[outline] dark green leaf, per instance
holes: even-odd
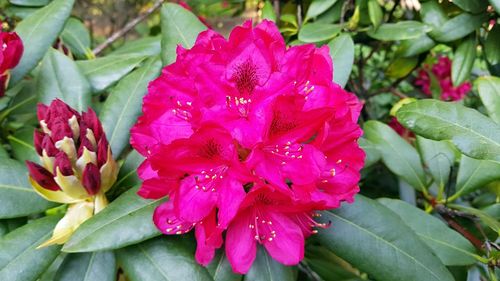
[[[439,219],[411,205],[400,200],[383,198],[378,200],[381,203],[396,213],[409,227],[415,231],[422,241],[426,243],[429,247],[440,259],[447,266],[469,265],[477,262],[474,246],[466,239],[458,233],[451,229]]]
[[[486,39],[484,43],[484,49],[486,57],[489,63],[493,65],[498,64],[500,63],[500,25],[496,24],[495,24],[493,28],[489,31]]]
[[[470,207],[454,204],[452,204],[448,205],[452,208],[471,214],[477,216],[482,222],[493,230],[499,235],[500,235],[500,221],[486,213],[481,210],[480,210]]]
[[[496,123],[500,124],[500,78],[492,76],[485,76],[478,78],[475,82],[480,97],[482,102],[486,109],[490,118],[494,120]]]
[[[332,39],[339,34],[341,30],[341,26],[337,24],[317,23],[308,23],[303,25],[299,32],[298,37],[299,40],[306,43],[311,43],[320,42]]]
[[[422,167],[420,158],[415,148],[408,143],[402,138],[391,128],[385,124],[372,120],[365,123],[364,128],[365,137],[373,143],[380,153],[383,162],[392,172],[402,178],[417,190],[422,190],[426,188],[424,171]]]
[[[2,145],[0,145],[0,158],[9,158],[9,154],[8,153]]]
[[[205,268],[199,265],[194,259],[194,253],[184,244],[172,237],[160,237],[140,244],[117,250],[117,258],[129,280],[134,281],[170,281],[179,280],[202,281],[211,281],[213,280]]]
[[[474,158],[489,160],[500,161],[500,126],[490,119],[473,109],[467,108],[459,104],[428,99],[426,100],[420,100],[403,106],[397,113],[398,120],[406,127],[418,134],[424,137],[435,140],[449,140],[464,154]]]
[[[340,258],[324,247],[319,246],[307,246],[305,251],[306,256],[305,260],[308,266],[325,281],[358,281],[363,280],[359,276],[359,271],[355,269],[345,261]]]
[[[160,54],[161,50],[161,39],[159,35],[154,37],[145,37],[135,40],[125,42],[124,45],[111,52],[110,55],[133,54],[139,54],[147,56],[155,56]]]
[[[220,250],[217,254],[213,260],[207,267],[207,269],[214,281],[240,281],[242,278],[242,276],[234,273],[230,264],[223,250]]]
[[[118,179],[114,186],[119,189],[124,188],[129,188],[141,184],[141,180],[139,178],[137,174],[137,169],[144,159],[144,157],[139,154],[136,150],[132,150],[127,156],[123,164],[120,168],[120,170],[118,175]]]
[[[428,26],[416,21],[402,21],[397,23],[386,23],[381,25],[375,30],[371,30],[366,33],[373,38],[378,40],[387,41],[404,40],[417,38],[423,35],[432,29]]]
[[[410,57],[418,55],[427,51],[431,49],[435,46],[435,42],[428,36],[425,34],[415,39],[411,39],[402,41],[397,51],[397,55],[399,56],[406,57]]]
[[[354,43],[350,35],[346,34],[341,34],[328,43],[330,50],[330,55],[332,59],[334,67],[334,76],[333,80],[338,84],[344,87],[347,82],[351,72],[354,60]]]
[[[467,13],[463,13],[448,20],[443,24],[430,32],[429,35],[434,39],[441,42],[450,42],[464,37],[472,32],[488,19],[488,16],[485,14],[474,15]]]
[[[364,151],[366,155],[365,162],[365,167],[368,167],[374,164],[379,161],[381,157],[380,152],[379,152],[374,144],[366,138],[362,137],[363,138],[360,138],[358,142],[360,146]]]
[[[42,275],[40,275],[38,280],[36,281],[54,281],[55,276],[66,255],[65,253],[60,253],[57,257],[52,263],[45,271]]]
[[[38,162],[40,158],[39,157],[33,145],[33,133],[35,128],[30,126],[26,126],[18,130],[12,135],[7,137],[11,146],[12,152],[14,158],[22,162],[29,160],[34,162]]]
[[[76,57],[82,59],[89,59],[93,57],[93,55],[91,52],[91,39],[90,34],[88,30],[85,26],[83,22],[75,18],[69,18],[61,34],[62,43],[69,48],[72,54]]]
[[[337,0],[313,0],[310,5],[307,11],[306,16],[306,21],[315,17],[325,12],[337,2]]]
[[[141,112],[141,107],[139,106],[142,102],[143,97],[147,91],[148,83],[159,75],[162,66],[159,58],[151,58],[142,66],[119,81],[117,85],[113,89],[103,106],[100,113],[100,119],[114,155],[119,156],[129,143],[130,133],[130,129],[136,121]]]
[[[47,5],[52,0],[9,0],[10,3],[15,5],[22,6],[35,7],[39,7]]]
[[[152,218],[153,211],[161,202],[161,200],[147,200],[142,198],[137,195],[138,188],[133,188],[122,195],[110,204],[103,210],[82,224],[76,231],[64,246],[63,251],[68,252],[83,252],[115,249],[134,244],[159,235],[161,235],[153,223]]]
[[[39,245],[50,237],[53,229],[60,218],[59,216],[48,216],[50,217],[41,218],[11,232],[0,239],[0,280],[17,281],[21,281],[36,280],[38,276],[48,268],[59,253],[60,246],[51,246],[40,249],[36,249]]]
[[[263,247],[259,246],[258,249],[256,258],[250,269],[244,278],[244,281],[265,281],[284,280],[288,280],[292,281],[296,279],[295,276],[295,272],[296,268],[292,267],[288,267],[281,264],[268,255]]]
[[[422,22],[432,26],[434,28],[438,28],[445,23],[448,19],[447,15],[446,14],[437,0],[432,0],[422,3],[420,13],[421,19],[422,17]]]
[[[478,13],[486,10],[486,9],[488,5],[488,0],[453,0],[453,4],[457,5],[459,7],[463,10],[473,13]]]
[[[386,74],[388,77],[395,78],[401,78],[405,77],[417,66],[418,62],[418,57],[397,57],[391,62],[386,70]]]
[[[39,101],[45,104],[50,104],[53,100],[57,98],[62,100],[69,105],[79,111],[85,110],[89,107],[91,100],[90,86],[86,78],[81,72],[74,61],[69,58],[62,53],[53,49],[49,49],[41,63],[39,74],[37,75],[36,84],[38,89]]]
[[[38,195],[30,185],[28,182],[27,168],[22,164],[13,160],[3,158],[0,162],[0,218],[12,218],[24,216],[41,212],[51,207],[56,205],[47,201]]]
[[[383,21],[383,12],[377,0],[368,0],[368,11],[371,23],[372,23],[375,28],[379,28],[378,27]]]
[[[454,198],[471,192],[478,189],[486,186],[487,184],[496,180],[500,180],[500,163],[491,161],[474,159],[463,155],[461,158],[460,165],[457,177],[456,192],[453,196]]]
[[[455,160],[455,153],[454,148],[452,144],[446,141],[436,141],[417,136],[417,145],[421,156],[425,165],[429,170],[434,180],[438,187],[444,188],[448,182],[451,168],[454,164]]]
[[[24,47],[24,53],[18,65],[12,70],[11,83],[14,84],[19,81],[35,67],[53,43],[63,28],[66,20],[69,16],[75,0],[54,0],[48,5],[40,9],[29,16],[18,24],[15,30],[22,39]]]
[[[105,251],[100,252],[78,253],[72,254],[68,254],[61,265],[53,281],[92,281],[96,280],[103,281],[114,281],[116,277],[116,260],[113,252]]]
[[[166,3],[161,9],[161,21],[162,39],[161,43],[162,49],[162,56],[163,64],[167,65],[175,61],[176,55],[176,49],[179,44],[186,48],[190,48],[194,43],[199,33],[206,29],[206,26],[202,23],[199,20],[195,15],[179,5],[171,3]]]
[[[470,74],[476,57],[476,42],[474,38],[468,38],[461,43],[456,50],[454,58],[452,64],[452,79],[454,86],[458,86],[470,78]]]
[[[421,241],[411,228],[410,228],[392,211],[374,200],[358,195],[354,204],[345,204],[340,209],[322,213],[322,222],[331,222],[332,227],[319,232],[318,239],[327,248],[356,267],[378,280],[391,281],[411,280],[416,281],[450,281],[454,279],[439,259],[434,255],[429,247]]]

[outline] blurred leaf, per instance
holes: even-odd
[[[398,57],[400,58],[396,58],[391,62],[386,70],[386,75],[392,78],[401,78],[405,77],[417,66],[418,62],[418,57]]]
[[[334,67],[334,82],[338,84],[342,87],[345,86],[349,78],[352,68],[354,60],[354,43],[350,35],[346,34],[341,34],[328,43],[328,46],[330,50],[330,55],[332,59]]]
[[[116,261],[113,252],[105,251],[101,252],[96,252],[82,253],[68,254],[59,268],[53,281],[92,281],[96,280],[103,281],[114,281],[116,278]]]
[[[213,281],[239,281],[242,279],[242,275],[236,274],[234,273],[230,264],[225,254],[224,250],[220,250],[210,264],[206,267],[211,276],[213,277]]]
[[[494,120],[498,124],[500,124],[500,78],[492,76],[484,76],[478,78],[475,82],[480,97],[482,102],[486,109],[490,118]]]
[[[268,0],[266,0],[262,9],[262,19],[267,19],[276,22],[276,16],[272,3]]]
[[[80,59],[88,59],[93,57],[93,54],[91,52],[91,39],[90,34],[83,22],[78,19],[74,18],[69,18],[61,34],[62,43],[70,49],[72,54],[76,57]]]
[[[313,0],[310,5],[308,9],[305,18],[306,23],[308,20],[313,18],[325,12],[337,2],[337,0]]]
[[[500,0],[489,0],[490,3],[493,7],[497,13],[498,14],[500,14]]]
[[[326,11],[320,15],[316,17],[315,22],[334,23],[335,23],[339,22],[341,15],[342,11],[342,7],[344,3],[344,1],[336,1],[336,3]]]
[[[371,120],[364,123],[364,129],[365,137],[373,143],[380,153],[383,162],[391,171],[403,179],[416,189],[421,191],[426,188],[424,172],[419,155],[414,147],[412,146],[402,138],[390,127],[378,121]]]
[[[406,57],[410,57],[418,55],[427,51],[431,49],[436,45],[434,41],[428,36],[425,34],[415,39],[411,39],[402,41],[397,51],[398,56]]]
[[[465,238],[458,233],[451,229],[439,219],[427,213],[400,200],[382,198],[377,200],[390,209],[400,217],[420,238],[440,259],[447,266],[469,265],[477,262],[474,246]]]
[[[82,61],[78,61],[77,64],[80,69],[87,78],[90,83],[93,92],[96,93],[102,92],[115,83],[141,63],[146,57],[142,55],[132,54],[122,54],[120,55],[110,55],[90,60]]]
[[[483,223],[489,227],[499,235],[500,235],[500,221],[484,212],[480,210],[470,207],[454,204],[450,204],[449,206],[454,209],[455,209],[474,215],[480,219]]]
[[[18,24],[15,30],[22,39],[24,47],[24,52],[18,65],[12,71],[11,81],[12,85],[18,82],[36,66],[53,43],[63,28],[65,23],[71,12],[75,0],[54,0],[48,5],[40,9],[29,16]]]
[[[122,46],[111,52],[109,55],[134,54],[139,55],[151,56],[155,56],[160,54],[161,50],[161,39],[159,35],[154,37],[145,37],[135,40],[125,42]]]
[[[50,104],[53,100],[57,98],[62,100],[69,105],[79,111],[87,110],[91,102],[91,95],[89,83],[86,78],[81,72],[74,61],[69,58],[62,53],[53,49],[49,49],[41,63],[40,67],[40,71],[37,76],[36,83],[38,89],[39,101],[45,104]]]
[[[375,39],[383,41],[387,41],[404,40],[417,38],[423,35],[431,29],[430,27],[417,21],[401,21],[397,23],[385,23],[381,25],[375,30],[371,30],[366,33],[370,36]]]
[[[379,4],[377,0],[368,0],[368,11],[371,23],[372,23],[375,28],[376,30],[383,21],[383,11]]]
[[[473,15],[468,13],[463,13],[448,20],[443,24],[431,31],[429,34],[432,38],[440,42],[450,42],[464,37],[472,32],[488,19],[488,15],[486,14]]]
[[[52,0],[9,0],[10,3],[15,5],[22,6],[35,7],[39,7],[47,5]]]
[[[341,26],[337,24],[315,23],[308,23],[303,25],[299,32],[298,37],[299,40],[306,43],[311,43],[320,42],[332,39],[339,34],[341,30]]]
[[[147,92],[147,87],[149,83],[159,75],[162,67],[160,59],[155,56],[144,63],[144,65],[129,74],[119,81],[113,89],[104,104],[100,112],[100,119],[113,153],[117,158],[129,144],[130,134],[130,130],[141,113],[141,107],[139,106],[142,102],[143,97]]]
[[[462,10],[473,13],[478,13],[486,10],[486,9],[488,5],[488,0],[453,0],[453,4],[454,4],[462,9]]]
[[[368,167],[374,164],[380,160],[381,156],[375,145],[369,140],[364,137],[363,137],[358,140],[358,143],[360,146],[364,151],[366,155],[365,162],[365,166],[363,167]]]
[[[445,12],[440,5],[437,0],[431,0],[429,1],[423,2],[421,6],[420,14],[422,21],[423,22],[429,25],[430,25],[434,28],[438,28],[445,23],[448,19]]]
[[[417,235],[392,211],[374,200],[358,195],[353,204],[345,204],[340,208],[332,211],[322,212],[321,222],[327,223],[331,222],[334,227],[329,228],[319,231],[318,238],[322,245],[331,250],[336,254],[361,270],[378,280],[391,281],[411,280],[416,281],[453,281],[452,276],[438,258],[434,255],[429,247],[421,241]]]
[[[462,105],[455,103],[449,103],[436,100],[427,99],[413,102],[402,107],[397,113],[398,120],[406,127],[413,131],[417,134],[430,139],[437,140],[449,140],[464,154],[474,158],[489,160],[500,161],[500,126],[474,109],[467,108]]]
[[[244,277],[244,281],[263,281],[286,280],[295,280],[295,272],[296,268],[292,267],[286,266],[278,262],[268,255],[266,251],[262,246],[258,246],[257,254],[253,264],[250,269]]]
[[[27,169],[24,165],[11,159],[4,159],[6,158],[0,160],[0,218],[14,218],[42,212],[51,207],[55,206],[55,204],[47,201],[38,195],[30,185],[28,181]]]
[[[500,26],[499,24],[495,24],[491,30],[486,34],[488,34],[486,39],[484,43],[484,49],[486,57],[489,63],[493,65],[498,64],[500,63]]]
[[[500,163],[491,161],[483,160],[479,160],[475,159],[462,155],[458,172],[456,186],[456,191],[453,197],[455,198],[465,194],[469,193],[478,189],[484,187],[489,183],[500,179]]]
[[[115,249],[134,244],[159,235],[161,235],[153,223],[152,218],[153,211],[161,202],[161,200],[147,200],[136,195],[138,188],[133,188],[122,195],[117,199],[111,203],[103,210],[82,224],[75,232],[69,240],[64,246],[63,251],[68,252],[85,252]]]
[[[4,145],[0,145],[0,159],[5,158],[9,158],[9,154],[8,153],[3,146]]]
[[[161,21],[162,39],[161,43],[162,49],[162,56],[163,64],[166,65],[170,64],[175,61],[177,45],[181,45],[186,48],[190,48],[194,43],[199,33],[207,28],[195,15],[179,5],[171,3],[165,3],[161,9]]]
[[[458,86],[467,80],[469,80],[471,71],[476,57],[476,43],[475,38],[468,38],[463,41],[458,47],[455,54],[452,64],[451,74],[453,83],[454,86]]]
[[[179,239],[160,237],[140,244],[120,249],[116,251],[117,257],[125,273],[130,281],[166,281],[179,280],[202,281],[209,281],[213,280],[207,270],[196,262],[193,254],[183,243],[179,243]]]
[[[33,133],[35,128],[30,126],[26,126],[18,130],[12,135],[10,135],[7,137],[11,146],[13,157],[21,162],[29,160],[37,163],[40,159],[33,145]]]
[[[56,258],[59,253],[60,246],[51,246],[40,249],[36,249],[43,241],[48,239],[52,234],[53,229],[60,218],[59,216],[49,216],[33,221],[26,225],[11,232],[0,239],[0,280],[17,281],[37,280],[38,276],[46,270]]]
[[[424,163],[428,168],[438,187],[442,188],[445,187],[448,182],[451,170],[451,168],[454,164],[455,160],[455,153],[454,148],[452,144],[446,141],[436,141],[417,136],[417,145]]]

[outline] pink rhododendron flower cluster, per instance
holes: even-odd
[[[164,68],[160,77],[149,84],[149,92],[144,99],[142,115],[131,132],[131,143],[146,159],[138,170],[144,182],[138,194],[143,197],[155,199],[169,196],[169,201],[156,208],[153,221],[164,234],[183,234],[194,229],[197,240],[196,260],[205,266],[213,259],[215,249],[222,247],[225,230],[225,252],[235,272],[247,273],[255,258],[258,244],[262,245],[273,258],[286,265],[296,264],[304,257],[304,239],[326,224],[315,223],[316,211],[339,207],[342,201],[351,202],[358,191],[359,171],[364,163],[364,153],[356,143],[362,132],[356,122],[362,106],[357,98],[332,82],[333,68],[328,47],[317,48],[311,44],[287,48],[283,39],[274,23],[265,21],[255,27],[249,22],[235,28],[227,39],[211,30],[202,32],[190,50],[178,46],[176,62]]]
[[[8,83],[10,75],[9,70],[15,67],[19,62],[23,53],[24,48],[21,40],[17,33],[13,32],[4,32],[0,30],[0,97],[4,96]],[[1,21],[0,24],[1,27]]]
[[[431,74],[436,79],[439,84],[440,90],[440,99],[446,101],[457,101],[462,99],[470,92],[471,88],[470,82],[465,82],[458,86],[454,87],[452,82],[451,75],[451,67],[452,63],[450,59],[444,56],[440,56],[437,63],[432,66],[430,70],[427,67],[419,71],[418,76],[414,84],[421,87],[423,92],[428,96],[432,96],[431,85]]]

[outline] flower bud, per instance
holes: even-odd
[[[14,32],[2,32],[0,29],[0,97],[4,96],[8,83],[10,76],[9,70],[15,67],[19,62],[21,58],[23,51],[23,44],[21,40],[18,35]]]

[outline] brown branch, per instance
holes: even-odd
[[[145,19],[161,6],[166,0],[157,0],[146,12],[134,19],[128,23],[122,28],[111,35],[106,41],[99,45],[92,51],[94,55],[97,55],[114,43],[118,39],[123,36],[131,30],[138,24]]]
[[[273,2],[273,6],[276,17],[276,23],[278,23],[280,18],[280,0],[274,0]]]
[[[299,28],[302,26],[302,0],[296,0],[297,6],[297,21]]]
[[[458,213],[453,210],[449,209],[445,206],[440,204],[435,206],[436,211],[438,212],[443,219],[447,222],[449,226],[456,230],[458,232],[473,244],[479,251],[483,251],[484,250],[483,246],[483,242],[463,227],[453,218],[453,217]],[[470,216],[466,216],[469,217],[470,219]]]

